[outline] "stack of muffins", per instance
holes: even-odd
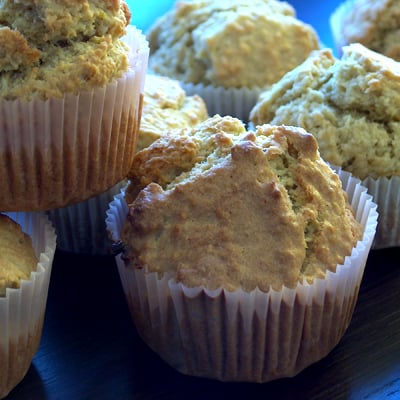
[[[107,191],[125,178],[133,158],[141,111],[144,81],[148,57],[148,43],[141,32],[129,24],[131,15],[124,1],[98,1],[18,2],[6,0],[0,4],[0,38],[1,60],[0,109],[1,133],[0,138],[1,158],[0,179],[2,190],[0,196],[0,236],[1,254],[0,277],[0,398],[5,397],[25,375],[39,346],[45,311],[49,280],[56,243],[56,233],[45,211],[63,208],[85,201]],[[88,223],[82,218],[80,224]]]

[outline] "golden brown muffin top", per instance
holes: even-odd
[[[339,48],[352,43],[359,43],[373,50],[381,53],[400,61],[400,3],[396,0],[348,0],[341,3],[331,16],[332,31],[334,36],[335,42]]]
[[[199,129],[192,129],[196,127],[187,127],[180,130],[176,130],[161,137],[146,148],[137,153],[134,158],[132,164],[128,177],[130,184],[126,191],[126,198],[128,203],[132,202],[140,191],[147,185],[152,182],[156,182],[163,186],[167,185],[184,172],[190,171],[193,167],[214,152],[228,151],[232,144],[230,137],[231,135],[235,136],[246,133],[244,125],[238,119],[227,116],[223,118],[216,116],[201,123]],[[224,134],[229,131],[229,136]],[[224,133],[223,136],[217,133]]]
[[[179,165],[180,152],[170,139],[162,157],[166,160],[165,167],[159,163],[157,172],[147,170],[152,182],[147,184],[131,204],[122,239],[126,245],[125,261],[136,268],[145,268],[148,272],[172,273],[176,280],[190,287],[203,285],[209,289],[223,287],[229,290],[241,289],[251,291],[257,287],[266,292],[271,287],[278,290],[283,286],[294,287],[304,279],[311,282],[316,278],[324,278],[327,270],[335,271],[337,264],[342,263],[361,236],[361,227],[356,221],[338,177],[319,156],[316,139],[301,128],[266,125],[258,127],[256,132],[247,132],[242,123],[234,118],[215,116],[194,128],[187,142],[193,144],[193,137],[200,142],[201,151],[195,149],[196,156],[187,158],[184,150],[181,169],[170,169],[171,164]],[[177,136],[181,144],[184,135]]]
[[[4,214],[0,214],[0,297],[5,296],[6,292],[6,288],[19,288],[22,279],[30,279],[30,275],[32,271],[36,270],[38,260],[35,254],[30,236],[23,232],[20,225]]]
[[[125,33],[125,29],[130,19],[129,9],[124,1],[112,0],[63,0],[59,1],[39,0],[18,2],[7,0],[0,3],[0,98],[8,100],[19,98],[30,99],[35,96],[45,99],[51,97],[61,97],[67,92],[75,93],[80,90],[88,90],[98,86],[103,86],[121,76],[128,68],[127,48],[120,39]]]
[[[149,68],[156,73],[187,82],[226,87],[262,87],[267,86],[278,80],[283,74],[303,61],[311,51],[319,48],[318,38],[314,29],[296,18],[294,9],[288,3],[274,0],[258,0],[254,1],[240,0],[205,0],[197,1],[181,0],[176,2],[174,7],[155,22],[148,32],[150,48]]]
[[[341,59],[334,58],[330,50],[316,51],[302,64],[288,73],[272,87],[261,94],[257,103],[251,112],[250,118],[255,125],[264,123],[293,125],[302,127],[316,136],[322,157],[329,162],[351,172],[359,178],[400,175],[400,63],[373,51],[358,43],[344,47]]]
[[[178,129],[193,126],[209,117],[204,100],[198,95],[188,96],[177,80],[151,74],[147,74],[144,89],[142,114],[136,151],[142,150],[171,129]]]

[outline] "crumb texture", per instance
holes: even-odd
[[[376,178],[383,176],[389,177],[400,174],[400,63],[373,51],[360,44],[345,46],[341,59],[336,59],[329,50],[321,50],[312,53],[304,63],[288,73],[275,85],[261,94],[257,103],[251,111],[250,118],[255,125],[267,123],[299,126],[316,136],[322,157],[329,162],[351,172],[360,179],[370,176]]]
[[[142,115],[136,152],[142,150],[171,129],[180,129],[193,126],[208,118],[208,114],[206,105],[203,99],[199,95],[188,96],[177,80],[172,79],[151,74],[147,74],[145,83],[143,101]]]
[[[35,270],[38,260],[34,252],[30,236],[24,233],[19,225],[10,218],[4,214],[0,214],[0,297],[5,296],[6,292],[6,288],[19,288],[22,279],[30,279],[31,272]]]
[[[316,278],[323,278],[328,270],[334,271],[360,238],[361,228],[355,219],[338,177],[320,157],[315,137],[300,128],[268,125],[259,126],[256,132],[247,131],[240,121],[231,117],[221,117],[216,115],[186,133],[172,134],[153,143],[136,161],[141,166],[141,190],[135,189],[123,235],[127,250],[124,256],[128,264],[154,272],[173,272],[177,280],[191,287],[203,285],[211,290],[223,286],[228,290],[243,289],[249,292],[257,287],[265,291],[272,287],[278,290],[283,286],[295,287],[299,281],[312,281]],[[181,152],[182,142],[191,145]]]
[[[352,43],[360,43],[372,50],[376,51],[400,61],[400,3],[396,0],[347,0],[340,4],[331,17],[332,32],[334,36],[335,42],[339,48]]]
[[[67,92],[75,93],[79,90],[89,90],[95,86],[103,86],[121,76],[128,66],[127,48],[120,39],[125,33],[125,29],[130,20],[130,12],[125,2],[117,0],[97,0],[93,1],[83,0],[65,0],[55,1],[43,0],[15,1],[5,0],[0,3],[0,98],[8,100],[19,98],[31,99],[34,95],[44,99],[51,97],[61,97]]]
[[[174,8],[159,18],[149,30],[148,35],[150,46],[149,68],[156,73],[187,82],[226,87],[265,87],[276,81],[287,71],[302,62],[311,51],[319,47],[319,41],[315,30],[309,25],[296,18],[295,10],[288,3],[274,0],[259,0],[255,1],[239,0],[230,1],[216,0],[189,1],[176,1]]]

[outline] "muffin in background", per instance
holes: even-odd
[[[45,1],[40,3],[5,1],[0,5],[0,49],[4,54],[0,63],[0,118],[2,122],[0,140],[0,182],[3,188],[0,197],[0,211],[24,211],[45,210],[66,206],[89,198],[107,190],[125,178],[133,156],[140,117],[143,88],[149,49],[144,35],[133,26],[129,26],[130,13],[124,1],[64,1],[58,2]]]
[[[400,63],[390,58],[374,52],[359,44],[352,44],[343,48],[343,54],[340,59],[333,57],[331,50],[320,50],[311,54],[305,62],[288,73],[275,85],[261,94],[257,103],[251,111],[250,119],[254,125],[267,123],[293,125],[302,127],[317,138],[321,155],[328,162],[350,172],[356,177],[361,179],[378,205],[379,215],[379,222],[374,244],[374,248],[400,246],[400,199],[398,195],[400,187]]]
[[[375,231],[377,219],[376,206],[358,180],[345,172],[338,175],[320,158],[315,137],[299,128],[267,125],[248,132],[238,119],[216,116],[195,127],[191,136],[203,140],[202,151],[198,151],[198,160],[190,168],[185,153],[181,160],[185,167],[172,174],[170,158],[179,164],[179,148],[165,147],[165,166],[161,165],[153,181],[145,186],[128,207],[123,194],[116,197],[108,212],[107,225],[114,239],[125,244],[124,252],[117,257],[117,263],[127,301],[138,332],[146,343],[164,360],[182,373],[226,381],[264,382],[294,375],[328,354],[339,341],[348,327],[357,298],[365,264]]]
[[[210,114],[232,115],[242,119],[247,118],[249,110],[256,100],[259,90],[277,81],[283,74],[303,61],[311,51],[319,48],[319,40],[315,31],[311,26],[297,19],[294,8],[285,2],[270,0],[260,0],[249,2],[245,0],[236,0],[229,2],[222,0],[186,1],[175,1],[174,7],[157,19],[147,32],[150,48],[149,69],[154,73],[179,80],[188,94],[198,93],[205,101]]]
[[[140,126],[136,151],[139,151],[147,147],[153,142],[171,129],[180,129],[186,127],[191,127],[208,118],[207,108],[202,98],[199,95],[187,96],[179,81],[166,77],[159,76],[152,74],[147,74],[145,83],[143,101],[142,116]]]
[[[95,255],[112,255],[112,242],[109,238],[107,233],[105,224],[106,212],[114,196],[118,195],[127,183],[126,179],[111,187],[112,188],[98,195],[84,201],[73,204],[65,207],[52,209],[46,212],[55,229],[57,236],[57,249],[62,251],[80,254]]]
[[[359,43],[372,50],[393,58],[400,62],[400,5],[397,1],[391,0],[346,0],[341,3],[332,14],[330,20],[331,29],[335,45],[339,54],[341,54],[342,47],[354,43]]]
[[[46,216],[41,213],[9,213],[8,215],[0,214],[0,246],[1,250],[0,271],[0,398],[4,398],[25,377],[40,343],[46,306],[49,282],[56,245],[56,237],[54,229]]]
[[[204,101],[197,95],[187,96],[177,81],[164,77],[147,74],[144,90],[142,114],[137,144],[135,148],[136,152],[146,149],[154,141],[172,129],[181,129],[195,125],[208,117],[207,111]],[[127,183],[126,178],[108,190],[87,200],[64,207],[49,210],[47,213],[56,230],[58,249],[69,252],[96,255],[102,255],[111,254],[111,242],[106,231],[105,220],[106,214],[109,204]],[[132,166],[127,176],[129,177],[133,175]]]

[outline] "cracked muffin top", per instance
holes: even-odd
[[[40,98],[62,97],[66,93],[75,93],[80,90],[89,90],[94,87],[103,86],[118,78],[128,69],[129,63],[126,45],[120,40],[130,19],[130,12],[125,2],[117,0],[63,0],[57,1],[41,0],[17,2],[6,0],[0,3],[0,98],[6,100]]]
[[[194,1],[177,1],[170,11],[158,18],[148,32],[150,48],[149,68],[155,73],[177,79],[184,82],[225,87],[225,88],[260,87],[268,86],[279,79],[286,72],[303,61],[312,50],[319,48],[319,41],[315,30],[309,25],[297,19],[294,8],[285,2],[273,0],[259,0],[255,1],[239,0],[230,1],[224,0],[208,0]]]
[[[334,271],[361,238],[361,227],[357,222],[337,174],[320,158],[315,137],[301,128],[267,125],[259,126],[256,131],[247,131],[242,122],[234,118],[216,116],[186,131],[176,132],[160,139],[138,154],[135,166],[137,179],[131,185],[129,211],[122,237],[126,247],[123,257],[129,265],[152,272],[172,273],[176,280],[190,287],[205,285],[209,290],[223,287],[229,290],[241,289],[248,291],[258,288],[266,292],[271,287],[278,290],[283,286],[294,288],[298,283],[325,277],[326,271]]]
[[[400,61],[400,3],[396,0],[348,0],[341,3],[331,15],[331,27],[335,43],[340,53],[341,47],[353,43],[359,43],[373,50]]]
[[[395,176],[400,174],[400,63],[390,58],[370,50],[359,43],[343,47],[343,56],[339,59],[335,58],[330,50],[322,50],[312,53],[306,61],[288,73],[272,87],[261,94],[257,103],[251,111],[250,118],[255,125],[264,123],[293,125],[302,127],[316,136],[322,157],[330,163],[341,167],[361,179],[369,176],[373,178]]]

